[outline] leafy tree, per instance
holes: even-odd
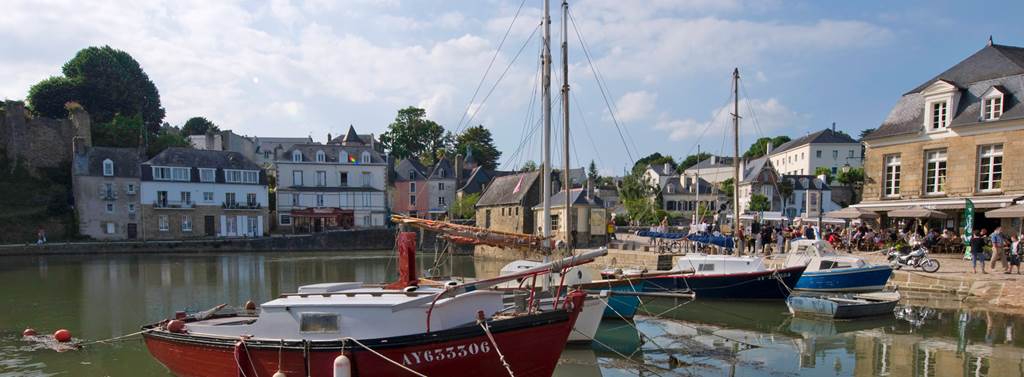
[[[792,181],[786,180],[782,180],[776,184],[779,192],[779,193],[783,206],[787,204],[790,197],[792,196],[794,189]]]
[[[179,129],[165,124],[154,137],[150,140],[147,151],[149,156],[153,156],[170,147],[191,147],[191,144],[188,140],[186,135]]]
[[[379,137],[381,142],[394,158],[399,159],[414,157],[433,162],[444,149],[445,132],[443,127],[435,122],[426,118],[424,109],[411,106],[399,110],[394,121],[388,126],[388,130]]]
[[[767,211],[771,209],[771,203],[769,199],[764,195],[760,194],[753,194],[747,208],[751,211],[758,212]]]
[[[767,146],[770,141],[773,148],[775,148],[791,140],[788,136],[779,136],[772,138],[764,137],[757,139],[743,155],[743,157],[750,158],[758,158],[767,154]]]
[[[719,186],[719,189],[721,193],[729,198],[733,197],[734,184],[733,183],[733,178],[729,178],[722,181]]]
[[[674,167],[676,164],[674,160],[671,156],[663,156],[658,151],[652,154],[644,157],[637,160],[633,167],[633,172],[638,172],[642,173],[646,169],[648,165],[657,165],[661,164],[670,163]]]
[[[518,170],[521,172],[526,172],[535,171],[539,169],[538,165],[535,161],[529,160],[522,165],[522,167]]]
[[[597,170],[595,162],[592,160],[589,165],[588,167],[588,171],[587,175],[589,180],[596,183],[598,182],[600,177]]]
[[[815,169],[814,176],[819,176],[824,175],[826,180],[826,183],[830,183],[832,180],[833,175],[831,169],[827,167],[821,166],[820,166]]]
[[[715,209],[711,207],[704,203],[699,203],[697,208],[697,212],[698,220],[712,218],[715,212]]]
[[[475,160],[482,166],[488,169],[497,169],[499,159],[502,153],[496,147],[490,130],[481,125],[473,127],[469,127],[455,138],[455,153],[464,153],[468,148],[471,152]]]
[[[472,219],[475,215],[475,206],[479,199],[480,195],[479,193],[474,193],[472,194],[464,195],[453,203],[452,212],[455,219]]]
[[[861,130],[859,134],[860,140],[862,140],[871,133],[875,131],[875,128],[866,128],[868,129]]]
[[[864,182],[865,177],[863,168],[853,168],[846,172],[840,171],[837,175],[836,180],[840,183],[844,185],[853,185]]]
[[[141,115],[137,114],[132,116],[128,116],[117,114],[113,119],[108,122],[95,124],[92,130],[92,135],[93,143],[98,146],[117,147],[138,147],[143,130],[143,121]]]
[[[74,80],[59,76],[55,76],[43,80],[31,87],[28,94],[29,108],[37,115],[52,118],[66,118],[69,114],[64,104],[76,101],[78,97],[78,87]]]
[[[710,153],[704,152],[700,152],[702,153],[687,156],[679,165],[677,168],[677,172],[681,174],[687,169],[695,165],[701,161],[708,159],[712,156]]]
[[[218,126],[217,126],[211,121],[203,117],[192,117],[185,122],[181,129],[181,133],[187,136],[190,135],[204,135],[209,132],[216,132],[220,131]]]
[[[660,194],[658,189],[647,184],[643,178],[641,170],[625,176],[620,186],[619,191],[620,198],[630,218],[643,224],[652,224],[660,220],[657,216],[660,208],[652,198],[657,198]]]

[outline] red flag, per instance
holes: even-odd
[[[513,191],[513,193],[517,193],[520,191],[523,180],[525,176],[520,176],[519,180]]]

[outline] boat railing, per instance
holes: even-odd
[[[403,295],[409,297],[415,297],[433,295],[439,293],[436,291],[412,291],[408,292],[392,291],[341,291],[337,292],[326,292],[304,293],[291,293],[281,294],[278,298],[298,297],[302,298],[311,297],[321,297],[344,296],[348,297],[365,296],[380,297],[386,295]]]

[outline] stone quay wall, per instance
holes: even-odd
[[[20,245],[0,245],[0,256],[30,255],[97,254],[177,253],[217,253],[242,252],[334,251],[392,250],[394,246],[395,231],[387,229],[367,229],[365,230],[333,231],[311,235],[281,236],[254,238],[211,239],[179,241],[141,241],[48,243],[43,245],[28,244]]]

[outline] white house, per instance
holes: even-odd
[[[321,144],[296,144],[284,152],[275,162],[278,177],[277,186],[276,212],[279,229],[288,232],[316,232],[332,229],[383,227],[388,210],[386,200],[387,163],[380,153],[371,145],[364,142],[351,126],[348,134],[337,143]]]
[[[265,235],[269,229],[267,177],[260,167],[239,152],[190,149],[176,147],[167,149],[140,165],[141,182],[140,198],[143,226],[141,239],[177,239],[203,237],[257,237]]]
[[[830,170],[833,175],[837,174],[844,165],[848,165],[853,168],[859,168],[863,166],[863,158],[861,144],[846,134],[837,132],[833,128],[816,132],[785,143],[774,149],[769,149],[768,154],[774,167],[782,175],[814,175],[817,168],[824,167]]]

